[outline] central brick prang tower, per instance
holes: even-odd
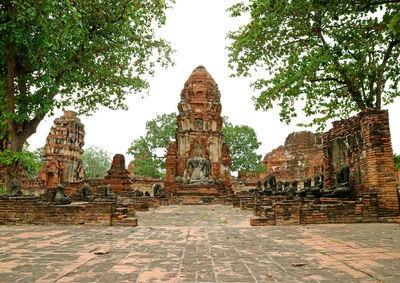
[[[182,195],[224,195],[232,193],[230,174],[231,158],[229,152],[229,148],[223,141],[223,135],[221,131],[222,125],[220,94],[218,87],[214,80],[203,66],[199,66],[192,73],[188,80],[187,80],[181,93],[181,99],[178,105],[177,127],[175,136],[176,141],[171,142],[168,150],[166,163],[167,167],[167,174],[165,182],[165,189],[167,194]]]

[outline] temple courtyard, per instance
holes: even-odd
[[[252,227],[249,220],[253,215],[252,211],[220,205],[175,206],[171,205],[136,213],[139,223],[138,227],[108,227],[84,225],[78,226],[43,225],[0,225],[0,235],[2,242],[0,249],[0,282],[267,282],[400,282],[400,226],[396,224],[338,224]]]

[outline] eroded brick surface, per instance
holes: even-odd
[[[83,178],[83,165],[81,159],[81,154],[83,153],[84,137],[85,133],[83,125],[75,112],[71,111],[65,111],[64,115],[54,120],[54,125],[51,129],[46,141],[46,144],[44,148],[43,159],[44,166],[40,170],[38,174],[38,179],[43,180],[46,188],[53,188],[60,183],[67,183],[81,181]]]
[[[285,181],[285,180],[302,182],[307,176],[312,178],[317,174],[322,173],[323,155],[322,147],[323,143],[323,133],[314,133],[307,131],[300,132],[295,132],[288,135],[283,146],[280,146],[269,153],[266,154],[262,163],[267,167],[267,172],[260,177],[264,177],[270,174],[274,174],[278,180]]]
[[[351,118],[333,122],[333,128],[324,135],[324,173],[325,177],[324,182],[324,187],[330,187],[335,185],[336,172],[340,165],[345,164],[350,168],[350,183],[354,190],[355,196],[360,196],[366,193],[377,193],[378,197],[378,205],[382,216],[392,213],[398,214],[399,210],[399,201],[397,192],[389,123],[388,110],[382,110],[378,111],[372,110],[366,110]]]
[[[129,186],[133,192],[134,190],[132,182],[129,171],[125,168],[125,159],[124,155],[120,154],[116,154],[113,158],[111,169],[107,171],[107,175],[102,182],[103,185],[110,185],[113,191],[117,192],[126,191]]]
[[[176,140],[170,143],[166,159],[167,173],[165,181],[165,189],[168,194],[176,193],[174,194],[220,195],[232,193],[231,177],[230,173],[231,159],[228,146],[223,142],[221,109],[220,94],[217,84],[208,72],[203,66],[199,66],[194,70],[185,84],[180,96],[181,99],[178,105],[177,127],[175,136]],[[194,186],[182,184],[182,179],[185,178],[185,171],[188,159],[193,158],[196,144],[199,144],[201,148],[201,157],[210,162],[210,167],[208,179],[215,181],[215,184],[206,186],[194,185]]]

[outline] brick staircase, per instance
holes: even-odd
[[[250,219],[250,224],[253,226],[260,226],[275,225],[276,223],[275,214],[274,209],[272,205],[268,205],[264,206],[259,206],[257,209],[257,213],[259,217],[255,218]]]
[[[120,203],[113,214],[111,216],[111,226],[136,227],[138,223],[137,218],[134,217],[134,213],[130,213],[128,208],[126,204]]]

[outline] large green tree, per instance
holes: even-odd
[[[35,132],[38,125],[47,114],[52,114],[54,110],[70,106],[81,114],[94,112],[100,105],[113,109],[126,108],[124,101],[126,94],[139,91],[148,88],[148,83],[145,78],[148,74],[153,74],[155,64],[166,66],[171,63],[170,56],[172,50],[169,43],[155,35],[154,30],[165,23],[165,11],[169,6],[165,0],[118,0],[112,1],[92,0],[5,0],[0,2],[0,87],[0,101],[7,103],[1,109],[0,117],[6,117],[6,132],[2,123],[0,136],[1,140],[9,140],[10,155],[15,159],[14,166],[18,165],[16,152],[20,152],[26,140]]]
[[[84,151],[81,157],[84,169],[84,178],[94,178],[103,177],[107,175],[107,171],[111,168],[111,163],[112,163],[110,155],[106,150],[93,146],[88,146]]]
[[[28,179],[35,179],[40,169],[44,164],[43,163],[43,159],[44,147],[40,147],[31,152],[26,148],[24,146],[23,150],[24,156],[24,160],[22,160],[22,167]]]
[[[305,115],[312,120],[300,125],[318,125],[320,129],[325,127],[327,119],[348,117],[352,112],[367,109],[379,109],[399,95],[400,65],[399,55],[400,31],[400,1],[356,0],[351,1],[333,0],[300,0],[296,1],[278,0],[250,0],[245,3],[238,3],[228,9],[232,17],[247,15],[250,19],[248,23],[227,35],[233,41],[229,46],[229,65],[234,71],[233,75],[242,76],[264,73],[264,77],[256,79],[252,85],[260,94],[253,99],[256,109],[268,110],[275,105],[280,106],[280,120],[289,123],[297,114],[296,109],[301,106]]]
[[[156,119],[151,120],[146,123],[146,135],[139,138],[133,141],[127,153],[133,155],[135,168],[133,169],[133,173],[141,176],[160,177],[165,177],[165,170],[166,168],[165,161],[170,141],[175,140],[176,120],[176,113],[157,115]],[[261,143],[258,140],[255,131],[251,127],[245,126],[235,126],[229,122],[227,117],[223,117],[224,123],[222,130],[224,134],[224,141],[229,146],[232,159],[232,171],[238,171],[242,170],[249,171],[254,171],[258,169],[257,165],[261,160],[261,155],[257,155],[255,151],[258,149]]]
[[[261,155],[256,154],[256,150],[260,147],[261,143],[258,141],[257,136],[253,128],[245,125],[234,125],[225,117],[224,118],[224,125],[222,129],[224,136],[224,142],[228,145],[230,149],[230,153],[232,161],[231,171],[254,171],[258,170],[258,166],[261,162]]]
[[[146,122],[146,135],[134,140],[129,148],[127,153],[134,156],[134,166],[133,173],[140,176],[145,176],[159,178],[165,176],[165,170],[166,168],[165,161],[170,141],[174,140],[176,125],[176,113],[157,115],[156,118]]]

